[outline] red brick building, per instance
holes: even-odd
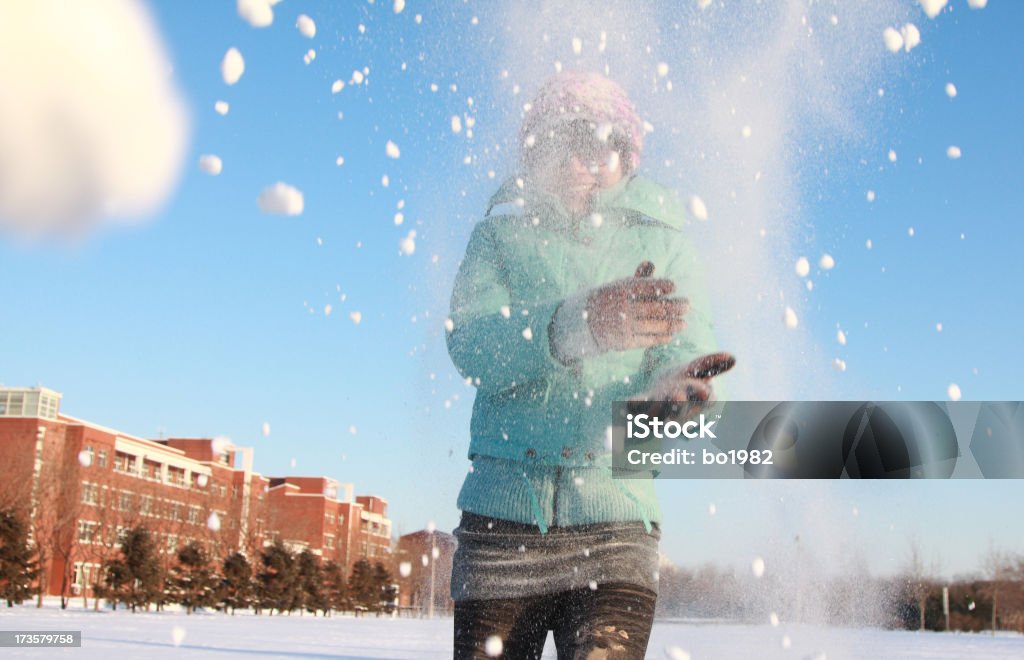
[[[457,546],[455,536],[443,532],[423,530],[400,536],[395,553],[399,576],[399,606],[417,611],[422,615],[452,613],[455,605],[450,595],[450,586],[454,552]],[[431,612],[431,595],[433,595],[433,609]]]
[[[353,497],[352,487],[324,477],[267,478],[253,470],[253,452],[222,439],[196,438],[144,439],[60,413],[61,394],[45,388],[0,388],[0,507],[22,512],[30,523],[31,540],[37,551],[46,593],[91,596],[103,562],[117,555],[122,530],[143,524],[154,533],[165,569],[173,562],[177,549],[191,541],[202,541],[213,556],[220,558],[239,550],[252,560],[276,536],[297,548],[309,548],[322,557],[339,560],[349,567],[362,557],[383,559],[389,565],[391,521],[386,518],[386,501],[376,496]]]
[[[298,551],[309,549],[324,559],[337,561],[348,571],[362,557],[372,562],[381,561],[391,570],[391,522],[386,515],[387,501],[377,496],[353,496],[353,487],[325,477],[281,477],[270,479],[268,498],[269,505],[268,524],[291,549]]]

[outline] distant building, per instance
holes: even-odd
[[[395,555],[399,588],[399,607],[412,609],[422,615],[428,615],[430,611],[431,594],[433,594],[434,614],[452,613],[454,606],[450,593],[450,587],[453,557],[457,544],[455,536],[443,532],[422,530],[399,537]]]
[[[380,561],[390,568],[391,560],[391,523],[386,514],[387,503],[383,498],[372,496],[353,496],[353,486],[324,477],[272,477],[269,482],[268,501],[268,525],[286,545],[298,552],[308,549],[325,560],[334,560],[346,568],[346,574],[359,559],[366,558],[372,563]]]
[[[336,559],[349,567],[362,557],[387,559],[390,551],[391,522],[386,516],[386,501],[376,496],[353,496],[353,487],[324,477],[267,478],[253,470],[253,451],[220,439],[200,438],[145,439],[60,413],[61,393],[42,388],[0,388],[0,507],[22,512],[30,523],[30,534],[39,556],[47,594],[93,596],[93,586],[100,581],[103,562],[117,555],[122,531],[143,524],[154,534],[163,564],[169,568],[179,547],[200,540],[217,559],[239,550],[255,562],[263,546],[278,537],[296,549],[309,548],[324,559]]]

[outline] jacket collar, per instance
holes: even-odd
[[[626,210],[626,216],[641,216],[642,220],[655,221],[680,230],[685,220],[683,207],[675,193],[643,177],[631,175],[613,186],[599,192],[596,210]],[[569,215],[556,197],[539,189],[521,177],[509,177],[489,200],[487,215],[491,215],[496,208],[512,205],[512,215],[536,213],[550,220],[556,224],[569,226],[573,224]]]

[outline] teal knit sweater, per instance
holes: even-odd
[[[611,403],[642,393],[660,376],[716,349],[698,255],[683,230],[684,213],[673,193],[645,179],[633,176],[602,192],[592,216],[574,220],[560,210],[556,201],[524,191],[519,180],[508,180],[494,196],[487,216],[474,230],[456,279],[451,304],[452,330],[447,334],[449,353],[461,374],[476,386],[469,455],[474,464],[459,494],[458,508],[483,515],[547,527],[623,521],[659,522],[660,514],[651,479],[612,479],[610,448]],[[687,326],[670,344],[649,349],[599,352],[581,312],[591,289],[632,276],[642,260],[654,263],[654,277],[670,278],[676,285],[675,295],[690,299]]]

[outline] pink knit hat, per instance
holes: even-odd
[[[520,132],[520,145],[522,158],[525,162],[531,148],[546,138],[554,135],[571,123],[580,120],[585,120],[594,124],[595,134],[604,141],[614,136],[616,142],[624,143],[628,147],[629,169],[634,170],[638,166],[643,144],[643,123],[627,94],[617,83],[598,73],[581,71],[567,71],[552,77],[542,85],[525,116]]]

